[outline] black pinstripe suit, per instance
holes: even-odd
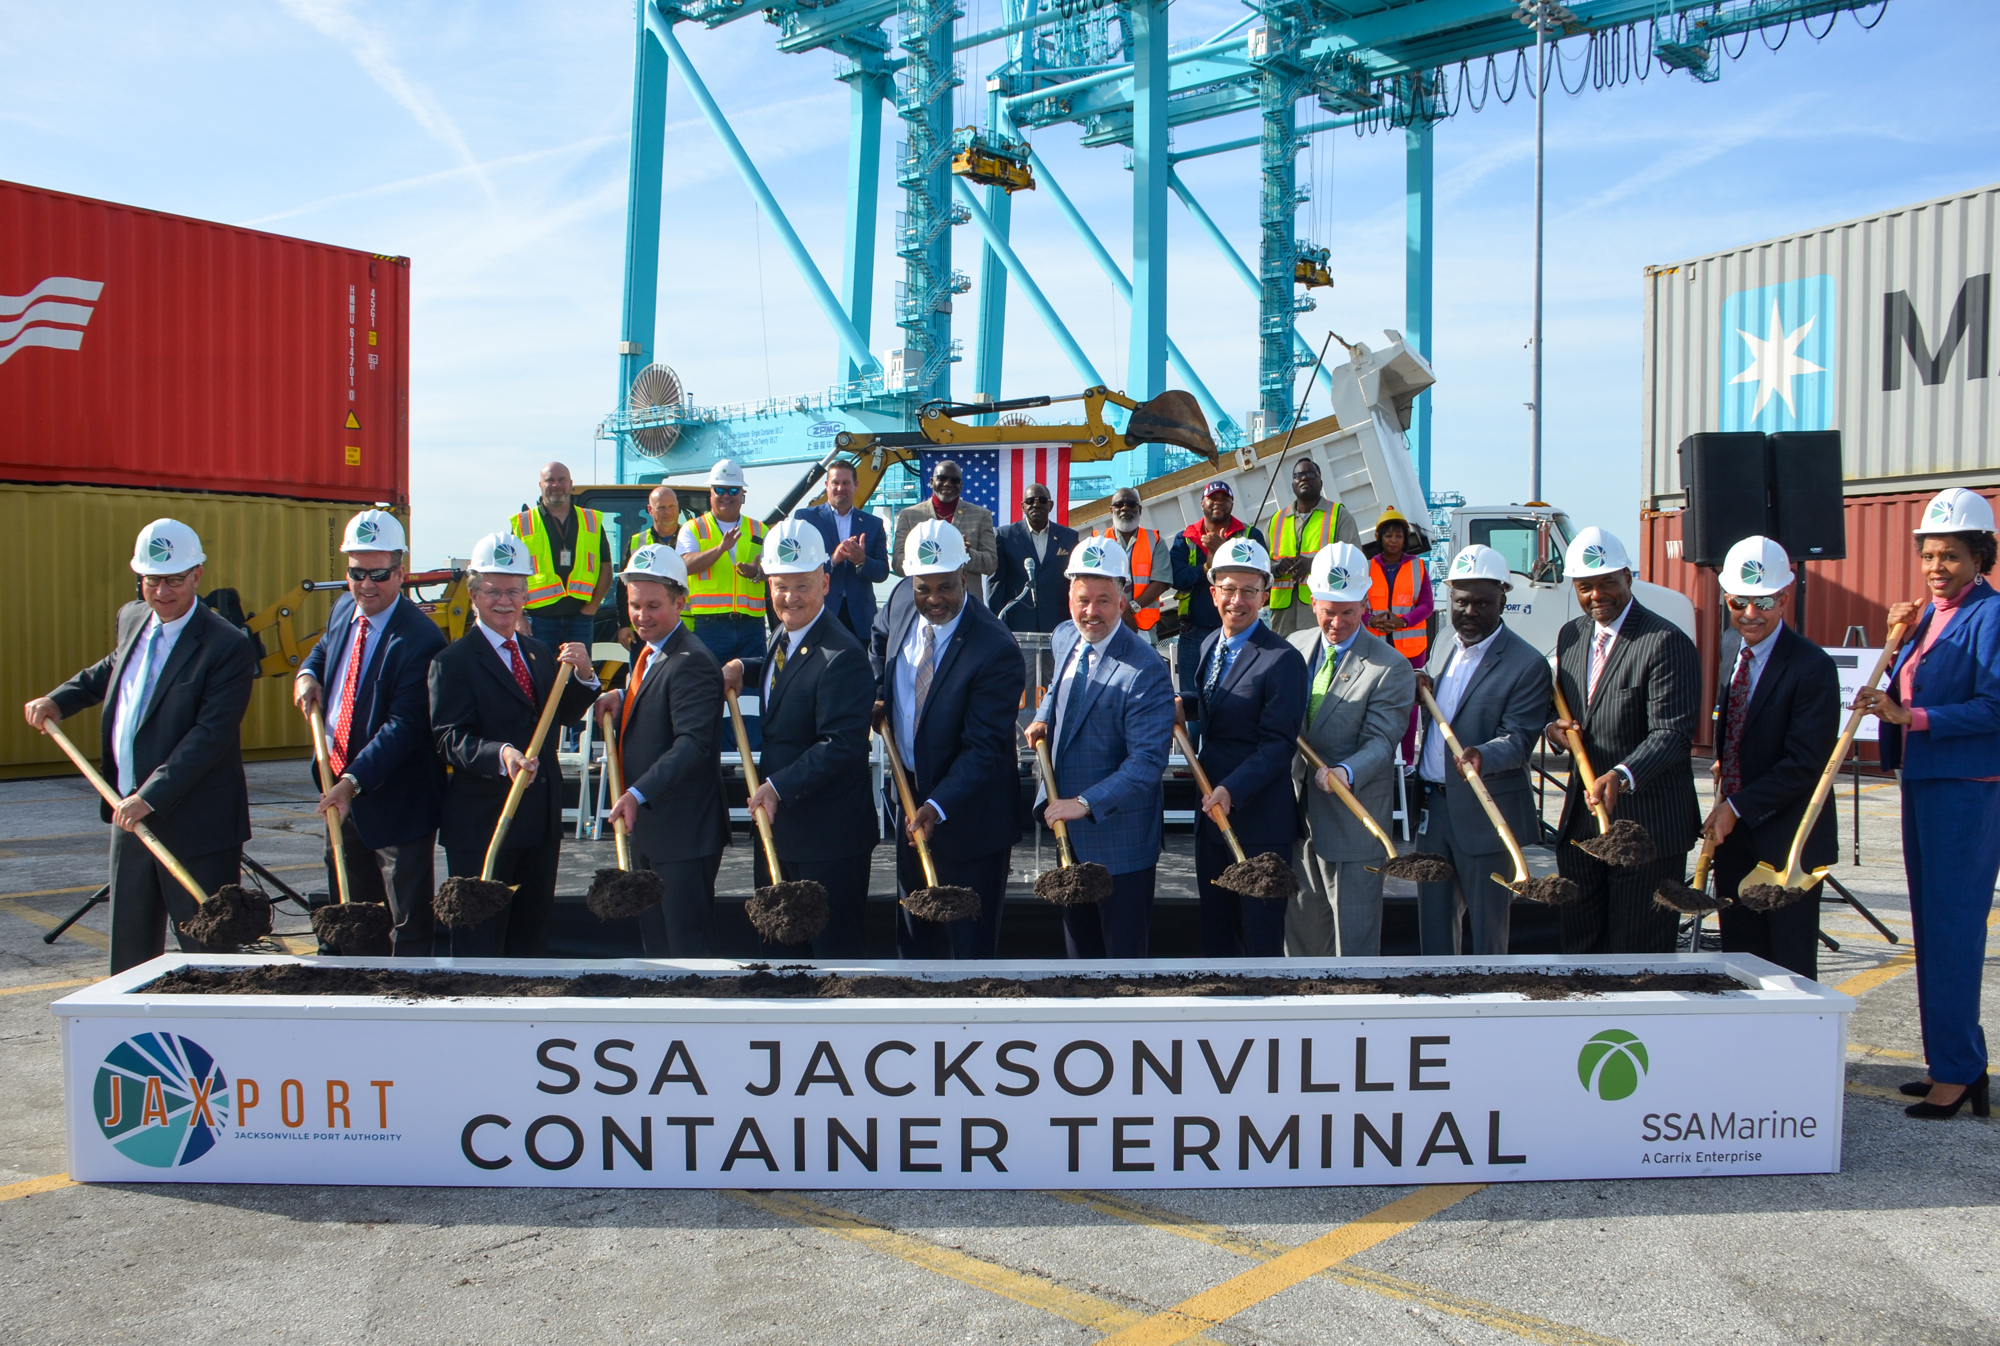
[[[1631,773],[1634,788],[1622,790],[1612,817],[1636,821],[1653,837],[1660,857],[1650,865],[1613,869],[1591,858],[1569,842],[1596,834],[1596,825],[1584,799],[1580,773],[1572,772],[1559,828],[1557,850],[1560,872],[1578,883],[1583,895],[1560,909],[1562,948],[1565,954],[1670,952],[1678,917],[1654,904],[1652,894],[1662,877],[1682,878],[1702,824],[1689,757],[1703,688],[1696,646],[1677,626],[1632,601],[1592,697],[1585,694],[1595,622],[1588,614],[1565,626],[1557,642],[1557,675],[1563,696],[1581,726],[1581,737],[1593,769],[1602,776],[1622,764]]]

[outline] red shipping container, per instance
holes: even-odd
[[[408,501],[408,258],[381,256],[0,181],[0,480],[195,490],[403,504]]]

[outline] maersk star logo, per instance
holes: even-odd
[[[1720,368],[1723,379],[1719,429],[1726,431],[1816,430],[1830,428],[1833,410],[1836,309],[1834,279],[1829,276],[1812,276],[1733,294],[1724,300],[1720,317]]]

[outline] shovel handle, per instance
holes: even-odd
[[[1337,776],[1329,773],[1328,779],[1335,797],[1346,806],[1373,836],[1383,845],[1388,859],[1398,859],[1399,853],[1394,842],[1381,828],[1367,810]],[[1327,770],[1328,765],[1303,737],[1294,738],[1298,748],[1315,770]]]
[[[1464,778],[1470,786],[1507,850],[1515,868],[1514,886],[1523,883],[1530,877],[1522,850],[1517,839],[1503,817],[1478,771],[1470,768],[1460,767]],[[1418,695],[1441,733],[1455,763],[1464,756],[1465,751],[1429,690],[1419,683]]]
[[[915,818],[917,805],[895,741],[892,727],[885,724],[881,734],[906,820]],[[913,838],[928,887],[940,887],[935,867],[926,842],[919,834]]]
[[[198,903],[207,901],[207,895],[185,867],[159,840],[150,827],[142,820],[134,825],[133,831],[161,864],[166,867]],[[123,801],[96,769],[79,751],[56,722],[52,720],[43,729],[58,745],[114,810]]]
[[[1579,734],[1574,730],[1567,730],[1564,734],[1587,798],[1596,785],[1596,779]],[[1559,675],[1553,684],[1554,702],[1559,719],[1567,721],[1573,718],[1561,688]],[[1592,803],[1590,807],[1600,826],[1600,832],[1608,832],[1611,822],[1608,811],[1600,804]]]
[[[1801,858],[1809,834],[1830,795],[1841,765],[1851,746],[1866,712],[1857,706],[1850,714],[1845,727],[1820,777],[1796,834],[1788,857],[1787,875],[1800,873]],[[1905,635],[1905,626],[1899,623],[1891,628],[1887,635],[1884,648],[1863,690],[1873,690],[1891,667]]]
[[[1051,760],[1047,750],[1045,737],[1035,745],[1035,751],[1047,798],[1052,803],[1057,797],[1057,788]],[[1067,868],[1073,866],[1075,862],[1065,821],[1055,820],[1050,825],[1058,841],[1060,867]]]
[[[1203,769],[1183,723],[1177,721],[1173,730],[1175,740],[1192,771],[1198,786],[1204,796],[1214,792]],[[1219,817],[1211,813],[1209,818],[1216,824],[1238,863],[1247,861],[1247,856],[1226,817]]]
[[[331,764],[323,713],[316,700],[308,712],[319,779],[323,793],[331,789],[335,779]],[[338,810],[328,810],[325,815],[330,849],[334,862],[339,902],[344,905],[350,902],[350,887],[345,862],[342,829]]]
[[[1698,893],[1705,890],[1717,845],[1716,840],[1711,836],[1705,836],[1703,844],[1698,852],[1692,880],[1690,887]]]
[[[724,688],[731,715],[732,725],[749,793],[754,796],[760,785],[737,693]],[[751,814],[764,850],[773,884],[782,882],[782,875],[770,822],[760,809],[752,808]]]
[[[614,803],[625,793],[622,766],[622,744],[616,738],[613,715],[607,711],[601,718],[606,749],[605,754]],[[614,818],[613,825],[617,864],[620,871],[631,872],[632,868],[628,835],[618,819]]]
[[[516,772],[487,852],[481,874],[482,881],[491,881],[504,838],[532,779],[531,773],[524,769]],[[569,664],[559,662],[554,681],[525,754],[527,761],[537,761],[571,671]]]

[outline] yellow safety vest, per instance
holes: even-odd
[[[1265,535],[1274,540],[1273,560],[1315,555],[1336,535],[1340,504],[1328,502],[1308,516],[1302,541],[1296,514],[1282,508],[1275,510]],[[1276,611],[1291,606],[1299,580],[1274,580],[1268,606]]]
[[[732,565],[759,561],[766,529],[755,519],[739,520],[738,540],[732,552],[718,557],[705,575],[689,574],[690,599],[687,611],[698,618],[703,616],[738,615],[763,617],[766,606],[764,581],[743,578]],[[692,523],[699,551],[706,551],[719,545],[726,530],[709,510]]]
[[[515,516],[510,530],[528,546],[536,571],[529,577],[526,607],[533,610],[571,596],[587,602],[593,598],[600,572],[600,554],[602,543],[602,518],[597,511],[579,508],[574,511],[578,517],[577,550],[567,581],[556,571],[551,536],[543,526],[539,507],[531,507]]]

